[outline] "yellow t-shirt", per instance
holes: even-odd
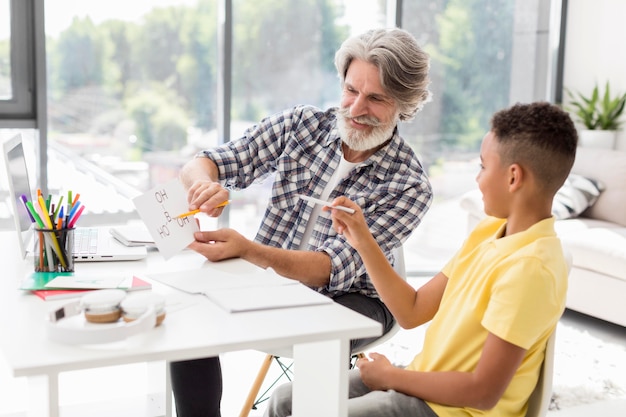
[[[464,416],[525,416],[527,401],[537,382],[547,340],[564,310],[567,285],[567,267],[560,242],[554,231],[554,218],[543,220],[525,231],[501,238],[507,221],[488,217],[477,226],[457,253],[443,269],[448,281],[439,310],[428,327],[422,352],[417,355],[407,369],[421,371],[449,371],[472,372],[477,365],[488,333],[492,333],[505,340],[527,350],[524,359],[498,404],[492,410],[484,411],[468,408],[451,407],[428,402],[439,417]]]

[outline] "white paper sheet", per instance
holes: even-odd
[[[248,272],[228,272],[223,270],[209,269],[195,269],[197,270],[179,271],[170,273],[148,274],[149,278],[186,292],[194,294],[201,294],[208,295],[209,292],[222,289],[234,289],[249,288],[270,287],[299,284],[298,281],[286,278],[277,274],[272,270]]]
[[[258,287],[236,288],[230,288],[218,289],[210,291],[206,294],[212,301],[227,311],[232,313],[241,312],[304,306],[328,304],[333,302],[331,298],[325,296],[311,289],[300,283],[294,285],[289,285]]]
[[[133,278],[132,274],[114,275],[109,274],[83,273],[75,273],[72,275],[58,276],[48,282],[45,286],[46,288],[63,289],[126,289],[131,287]]]
[[[331,299],[309,288],[297,281],[280,276],[273,269],[261,270],[229,271],[228,265],[215,264],[215,268],[204,268],[186,271],[182,271],[147,275],[151,279],[192,294],[201,294],[207,297],[222,308],[229,312],[241,312],[322,304],[333,303]]]
[[[161,254],[166,260],[186,248],[194,239],[194,232],[200,230],[193,216],[176,219],[177,215],[188,211],[187,194],[184,188],[177,178],[167,183],[157,186],[132,200],[140,216],[147,228]]]

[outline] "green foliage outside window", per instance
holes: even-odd
[[[193,128],[206,132],[216,128],[217,63],[217,6],[215,0],[200,0],[197,4],[155,8],[137,22],[110,20],[95,24],[88,18],[77,18],[58,37],[48,40],[49,101],[52,132],[95,132],[114,136],[120,132],[135,134],[138,139],[135,145],[143,152],[179,149],[185,144],[186,132]],[[413,0],[403,3],[404,28],[412,32],[431,55],[433,102],[428,104],[415,122],[403,127],[403,134],[415,147],[435,154],[433,160],[446,149],[459,148],[476,151],[492,113],[508,104],[514,0]],[[340,91],[333,61],[335,51],[349,34],[349,27],[338,19],[343,15],[341,3],[334,0],[234,0],[233,5],[233,32],[232,119],[256,121],[270,113],[301,103],[323,106],[338,105]]]

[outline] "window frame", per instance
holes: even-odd
[[[9,0],[10,14],[10,44],[12,98],[0,101],[0,127],[20,128],[25,127],[35,127],[36,121],[36,101],[35,97],[36,91],[34,77],[35,48],[31,47],[34,43],[34,18],[32,1],[26,0]]]
[[[35,129],[35,141],[36,163],[35,182],[40,185],[42,192],[47,193],[48,175],[48,154],[47,91],[44,0],[10,0],[11,14],[11,56],[13,96],[18,98],[11,100],[0,100],[0,129]]]

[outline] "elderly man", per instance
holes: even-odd
[[[244,133],[242,137],[216,148],[203,151],[183,167],[180,178],[188,190],[189,210],[199,209],[211,216],[219,216],[224,208],[219,205],[229,199],[229,189],[243,189],[271,174],[275,174],[271,199],[256,237],[252,242],[233,229],[199,232],[190,247],[212,261],[240,257],[263,268],[271,267],[280,275],[302,282],[345,306],[380,322],[386,333],[393,325],[393,317],[378,295],[357,252],[332,227],[331,217],[318,206],[300,199],[299,194],[329,201],[340,195],[348,196],[362,208],[370,230],[388,258],[393,262],[391,251],[405,241],[420,222],[432,200],[431,186],[418,158],[397,131],[397,122],[411,120],[429,99],[429,58],[408,32],[398,29],[384,30],[380,29],[347,39],[336,53],[335,62],[342,88],[341,107],[323,110],[307,105],[299,106],[268,117]],[[178,416],[219,416],[219,403],[221,396],[221,370],[218,357],[172,363],[171,372]],[[351,347],[354,351],[372,340],[352,340]]]

